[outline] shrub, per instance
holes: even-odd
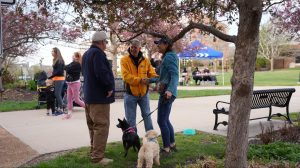
[[[15,83],[16,79],[16,77],[11,74],[8,70],[4,70],[2,76],[2,80],[3,84],[10,84]]]
[[[29,90],[33,90],[32,91],[36,90],[37,86],[36,82],[33,80],[29,80],[27,86],[28,91]]]
[[[268,62],[270,61],[265,58],[261,57],[257,57],[256,62],[256,69],[259,70],[261,69],[259,68],[267,68],[270,63]]]
[[[294,144],[283,142],[276,142],[265,145],[250,145],[250,147],[248,153],[248,158],[251,159],[257,159],[276,160],[284,160],[296,162],[299,161],[300,155],[300,145],[298,144]]]

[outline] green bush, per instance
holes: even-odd
[[[269,60],[265,59],[267,58],[261,57],[257,57],[256,62],[256,69],[259,70],[261,68],[267,68],[270,63]]]
[[[270,143],[266,145],[250,145],[250,147],[248,153],[248,158],[251,159],[257,159],[276,160],[286,160],[296,162],[298,162],[300,157],[300,146],[299,144],[295,144],[283,142],[273,142],[275,143]]]
[[[36,90],[37,86],[36,82],[33,80],[29,80],[27,84],[27,89],[32,91]]]
[[[7,70],[3,70],[2,75],[2,80],[3,84],[10,84],[15,83],[17,79],[16,78],[16,77]]]

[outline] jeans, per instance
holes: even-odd
[[[170,144],[175,143],[174,130],[172,125],[169,119],[170,114],[172,105],[176,97],[174,96],[172,96],[169,100],[165,100],[164,98],[164,94],[159,97],[158,106],[158,112],[157,121],[161,131],[161,134],[164,148],[170,147]]]
[[[148,116],[150,112],[149,99],[149,93],[142,97],[134,96],[127,93],[125,93],[124,100],[125,112],[125,116],[130,126],[135,126],[136,124],[136,113],[137,103],[140,107],[141,113],[144,120],[144,126],[146,131],[151,130],[153,129],[152,120],[151,121],[151,116]],[[136,128],[135,129],[137,132]]]
[[[65,81],[63,80],[58,80],[54,81],[55,92],[55,96],[58,104],[58,108],[61,108],[62,110],[63,107],[62,92]]]

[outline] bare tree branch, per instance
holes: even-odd
[[[236,36],[232,36],[225,34],[222,32],[218,30],[212,26],[208,26],[201,23],[198,23],[190,22],[190,24],[186,27],[176,36],[172,39],[172,41],[173,43],[177,41],[183,37],[187,32],[195,28],[200,29],[200,30],[208,32],[214,35],[224,41],[235,43],[236,41]]]
[[[287,0],[282,0],[278,2],[275,2],[269,5],[264,9],[263,8],[263,12],[265,12],[269,10],[269,8],[273,6],[274,5],[282,3],[286,1]]]

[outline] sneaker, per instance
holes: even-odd
[[[47,112],[46,115],[49,116],[51,115]]]
[[[71,118],[71,114],[65,114],[63,118],[61,119],[66,120]]]
[[[98,162],[99,164],[104,166],[109,164],[110,163],[114,162],[113,161],[112,159],[104,158],[102,160]]]
[[[60,111],[57,111],[52,115],[56,116],[64,114],[64,113]]]
[[[162,157],[167,157],[171,155],[171,149],[168,153],[165,149],[161,148],[160,149],[160,153]]]
[[[172,146],[174,147],[170,146],[170,150],[173,152],[177,152],[178,151],[176,147],[176,145]]]

